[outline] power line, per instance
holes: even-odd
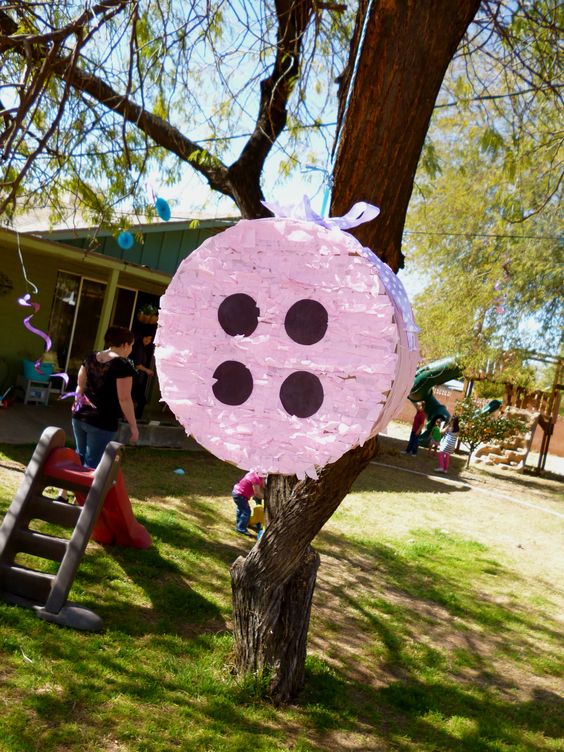
[[[408,229],[404,229],[404,234],[430,236],[460,237],[475,238],[515,239],[526,239],[549,240],[553,240],[564,241],[564,236],[560,235],[522,235],[506,234],[484,233],[462,233],[430,231],[413,231]]]

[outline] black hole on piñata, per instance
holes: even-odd
[[[243,293],[238,293],[229,296],[223,300],[218,309],[218,319],[222,328],[228,335],[233,336],[240,335],[249,336],[254,332],[258,325],[258,319],[260,312],[254,299],[248,295]]]
[[[323,403],[324,395],[322,384],[318,377],[309,372],[301,371],[297,371],[289,375],[283,383],[280,389],[280,398],[283,406],[287,413],[302,418],[306,418],[315,414],[319,409]]]
[[[327,330],[328,322],[328,315],[327,311],[323,305],[317,301],[309,299],[304,299],[297,302],[291,306],[286,315],[284,324],[286,332],[290,338],[298,344],[310,345],[317,343],[324,337]]]
[[[251,372],[245,365],[237,361],[225,361],[218,366],[212,376],[217,380],[212,387],[215,397],[224,404],[229,405],[241,405],[248,399],[253,390],[253,380]]]

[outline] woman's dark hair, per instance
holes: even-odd
[[[452,432],[457,433],[459,432],[459,419],[457,416],[453,416],[452,421]]]
[[[119,326],[110,326],[106,332],[104,337],[105,345],[110,346],[119,347],[125,344],[132,344],[134,340],[134,335],[128,328]]]

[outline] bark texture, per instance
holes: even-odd
[[[294,572],[284,584],[277,587],[265,584],[259,573],[254,583],[249,583],[242,557],[236,561],[231,570],[234,614],[234,634],[237,651],[236,656],[237,667],[240,672],[264,675],[267,679],[269,694],[275,702],[284,702],[296,696],[303,687],[304,679],[307,639],[312,599],[320,557],[309,545]]]
[[[322,469],[318,480],[296,481],[295,477],[269,476],[266,528],[261,540],[245,558],[239,557],[231,568],[234,620],[235,654],[236,668],[243,673],[255,673],[267,677],[270,697],[277,703],[286,702],[294,698],[303,685],[305,665],[307,635],[319,556],[311,546],[311,542],[340,504],[357,476],[375,454],[376,438],[350,451],[336,462]]]
[[[349,66],[342,77],[339,120],[340,136],[334,175],[331,215],[342,215],[356,201],[365,200],[380,207],[381,213],[377,219],[351,231],[364,245],[369,247],[395,271],[402,267],[401,239],[417,166],[436,99],[447,68],[468,26],[478,9],[481,0],[424,0],[384,0],[372,3],[370,17],[366,18],[369,2],[361,0],[351,51]],[[361,44],[356,75],[352,72]]]

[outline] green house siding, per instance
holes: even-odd
[[[96,233],[93,241],[94,232],[90,230],[81,230],[74,233],[58,231],[43,235],[49,239],[86,250],[90,248],[103,255],[163,272],[170,275],[174,274],[182,260],[209,238],[235,223],[235,219],[209,220],[200,222],[197,227],[190,227],[187,222],[150,225],[130,230],[134,233],[135,245],[129,250],[122,249],[113,235]]]
[[[0,228],[0,255],[3,273],[10,282],[0,290],[0,314],[3,324],[0,328],[0,394],[15,383],[22,370],[22,359],[35,360],[43,355],[45,344],[39,336],[30,332],[24,327],[23,320],[33,313],[33,308],[18,305],[18,299],[26,293],[32,293],[32,300],[40,305],[40,310],[34,314],[31,323],[35,328],[48,333],[58,274],[64,272],[99,282],[106,286],[104,304],[99,322],[92,320],[92,339],[100,340],[109,322],[104,319],[104,310],[110,315],[117,285],[137,292],[139,296],[161,297],[171,277],[161,272],[136,266],[130,260],[122,261],[96,252],[85,253],[68,244],[58,243]],[[22,254],[28,279],[38,290],[37,294],[26,282],[19,256],[18,248]]]

